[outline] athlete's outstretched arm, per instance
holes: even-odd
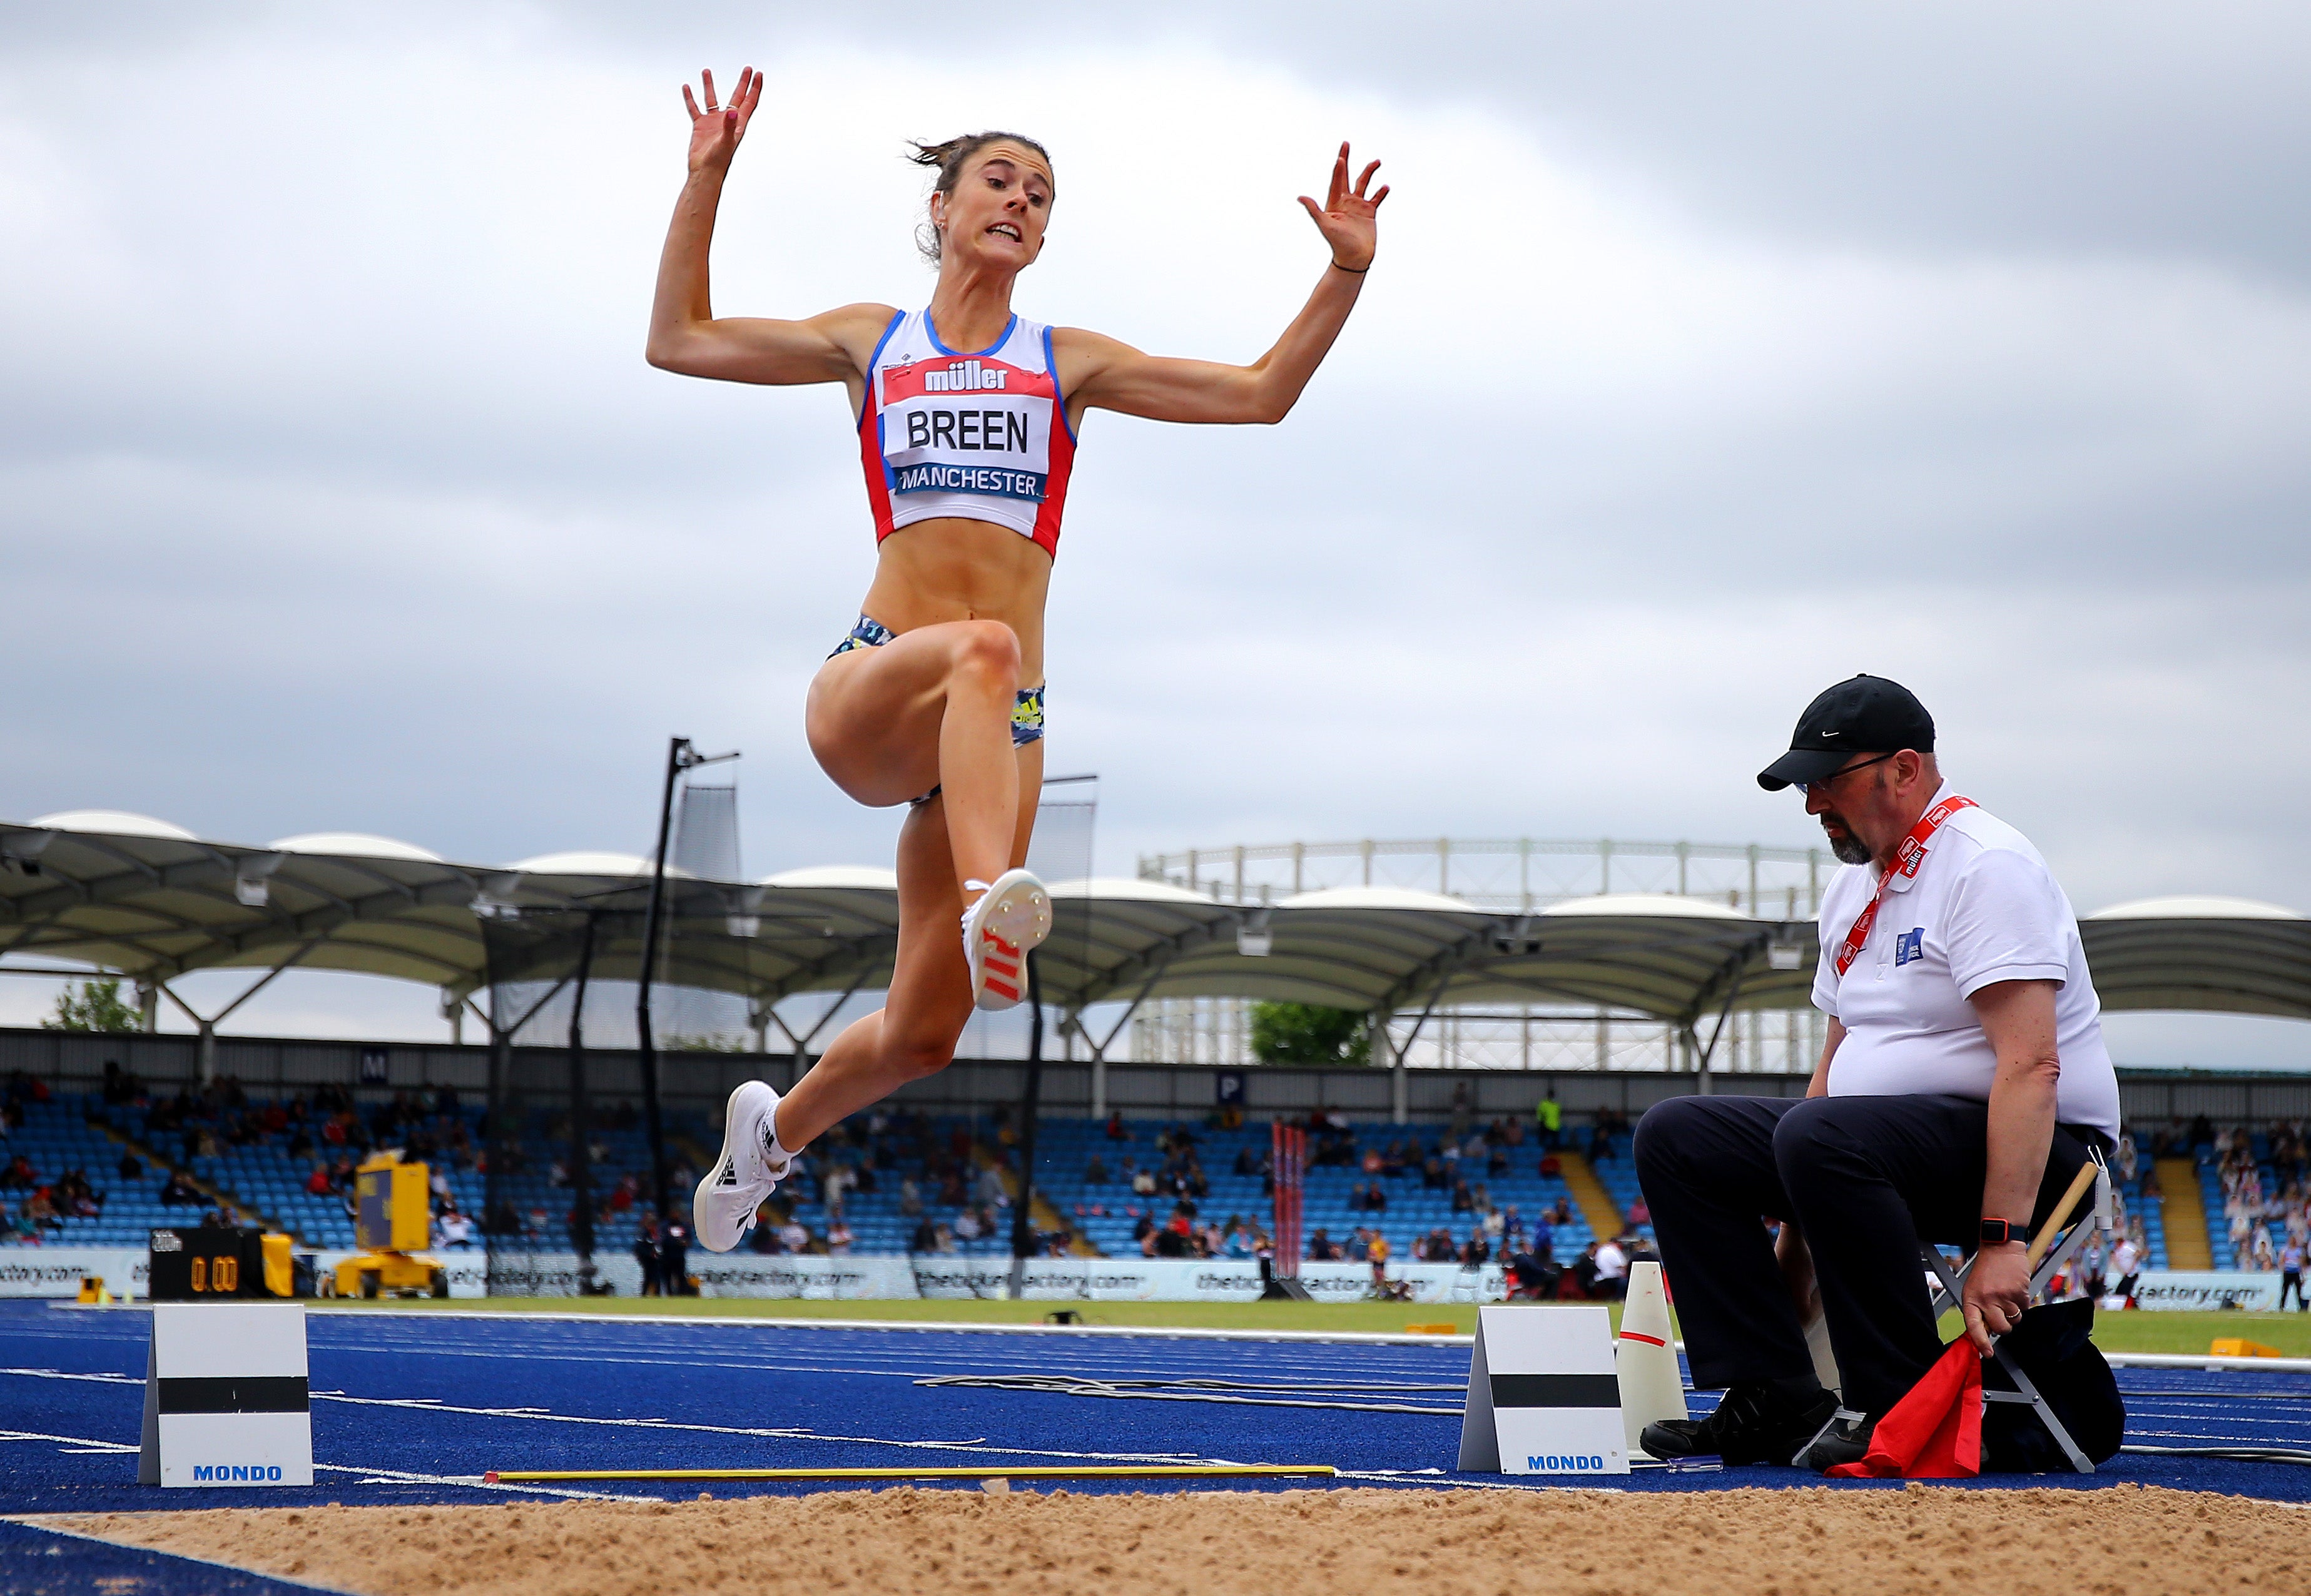
[[[709,256],[719,201],[731,161],[762,96],[762,77],[746,67],[728,106],[718,106],[711,72],[702,75],[703,109],[686,83],[682,93],[693,121],[686,182],[677,202],[661,258],[645,357],[651,365],[687,375],[763,384],[859,383],[862,337],[868,350],[894,313],[888,307],[855,304],[801,321],[714,318],[710,301]]]
[[[1070,329],[1065,334],[1069,353],[1083,363],[1069,386],[1085,405],[1173,423],[1278,423],[1291,410],[1344,326],[1376,251],[1376,211],[1389,191],[1386,186],[1366,194],[1380,162],[1373,161],[1350,184],[1349,145],[1344,142],[1335,161],[1325,204],[1300,197],[1332,251],[1332,260],[1305,305],[1273,347],[1250,367],[1151,356],[1110,337]]]

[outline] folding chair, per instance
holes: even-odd
[[[2049,1220],[2031,1243],[2028,1252],[2030,1295],[2036,1299],[2055,1274],[2062,1270],[2092,1234],[2108,1234],[2114,1226],[2115,1208],[2111,1178],[2099,1149],[2089,1147],[2089,1162],[2082,1164]],[[1984,1389],[1984,1401],[2029,1405],[2080,1474],[2093,1474],[2095,1469],[2019,1365],[1996,1349],[2000,1337],[1993,1337],[1993,1358],[2013,1383],[2012,1391]],[[1962,1305],[1964,1285],[1977,1259],[1972,1253],[1955,1270],[1936,1245],[1921,1240],[1920,1256],[1935,1283],[1930,1302],[1933,1319]],[[1866,1416],[1841,1407],[1797,1455],[1809,1449],[1839,1422],[1859,1422]],[[2094,1199],[2084,1210],[2080,1206],[2090,1186]]]

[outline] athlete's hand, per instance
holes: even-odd
[[[1327,198],[1321,205],[1308,196],[1298,196],[1330,248],[1335,264],[1356,272],[1369,266],[1376,249],[1376,211],[1390,191],[1386,184],[1367,196],[1366,190],[1381,162],[1374,161],[1368,164],[1351,187],[1349,177],[1349,144],[1343,142],[1333,166]]]
[[[762,77],[750,67],[743,68],[737,89],[728,106],[719,106],[711,70],[702,74],[703,110],[686,83],[682,96],[693,122],[688,153],[688,170],[693,173],[704,170],[727,171],[762,94]]]

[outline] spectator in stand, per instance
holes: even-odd
[[[1107,1167],[1099,1154],[1095,1150],[1088,1160],[1084,1177],[1085,1183],[1092,1185],[1103,1185],[1108,1182],[1109,1176]]]
[[[1592,1288],[1597,1278],[1600,1243],[1592,1241],[1582,1252],[1562,1273],[1559,1283],[1559,1295],[1569,1299],[1584,1300],[1594,1295]]]
[[[1386,1190],[1379,1182],[1375,1182],[1367,1189],[1365,1204],[1367,1211],[1377,1214],[1385,1212],[1390,1205]]]
[[[1549,1211],[1548,1217],[1550,1224],[1559,1228],[1571,1225],[1574,1219],[1568,1197],[1560,1195]]]
[[[452,1203],[446,1206],[440,1218],[439,1225],[441,1246],[446,1249],[470,1250],[473,1244],[473,1225]]]
[[[1546,1151],[1555,1151],[1558,1147],[1562,1124],[1562,1108],[1551,1091],[1545,1094],[1536,1105],[1534,1114],[1540,1147]]]
[[[1464,1180],[1456,1180],[1452,1190],[1451,1201],[1452,1209],[1455,1214],[1473,1211],[1475,1206],[1475,1200],[1469,1183]]]
[[[1615,1156],[1611,1132],[1604,1115],[1600,1112],[1592,1127],[1587,1155],[1590,1163],[1593,1165],[1611,1161]]]
[[[646,1217],[640,1226],[632,1251],[641,1273],[641,1296],[662,1296],[667,1295],[658,1224],[654,1217]]]
[[[56,1210],[48,1187],[36,1188],[22,1206],[24,1217],[35,1229],[47,1228],[61,1233],[63,1227],[62,1219]]]
[[[1649,1207],[1641,1192],[1634,1200],[1626,1216],[1626,1225],[1633,1231],[1650,1225],[1652,1221]]]
[[[68,1172],[57,1184],[51,1196],[60,1214],[69,1217],[94,1217],[100,1214],[103,1198],[90,1186],[83,1170],[76,1168]]]
[[[1353,1230],[1345,1248],[1345,1261],[1364,1262],[1368,1261],[1370,1238],[1368,1231],[1362,1225]]]
[[[1117,1111],[1111,1114],[1107,1122],[1105,1133],[1111,1141],[1126,1142],[1131,1139],[1121,1112]]]
[[[915,1226],[908,1245],[909,1252],[914,1253],[929,1253],[939,1251],[937,1224],[929,1217],[924,1217]]]
[[[126,1182],[137,1182],[143,1180],[144,1173],[144,1165],[133,1151],[124,1149],[117,1171],[118,1179]]]
[[[191,1184],[183,1171],[173,1171],[159,1195],[159,1200],[163,1206],[198,1205],[202,1200],[201,1195]]]
[[[28,1157],[20,1154],[11,1159],[4,1171],[0,1171],[0,1190],[12,1189],[30,1190],[39,1183]]]
[[[845,1217],[836,1217],[830,1224],[826,1235],[827,1251],[830,1256],[849,1256],[856,1239]]]
[[[1330,1240],[1326,1228],[1320,1226],[1310,1236],[1307,1245],[1307,1255],[1310,1261],[1333,1261],[1339,1259],[1339,1250]]]
[[[807,1228],[790,1213],[779,1230],[781,1243],[787,1252],[793,1253],[802,1253],[810,1250],[811,1237]]]
[[[1592,1295],[1617,1300],[1626,1294],[1628,1266],[1627,1255],[1617,1240],[1604,1240],[1595,1249],[1592,1255],[1595,1266],[1594,1277],[1589,1286]]]
[[[670,1296],[685,1296],[695,1295],[687,1274],[686,1260],[690,1233],[678,1218],[660,1225],[658,1243],[662,1294]]]
[[[1492,1250],[1480,1225],[1472,1229],[1459,1255],[1459,1260],[1463,1268],[1479,1268],[1490,1260]]]

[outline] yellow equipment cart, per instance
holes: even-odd
[[[440,1261],[422,1251],[431,1243],[430,1171],[425,1164],[402,1162],[395,1150],[376,1153],[356,1169],[356,1243],[362,1251],[336,1266],[335,1282],[338,1296],[376,1297],[382,1294],[449,1296],[447,1272]]]

